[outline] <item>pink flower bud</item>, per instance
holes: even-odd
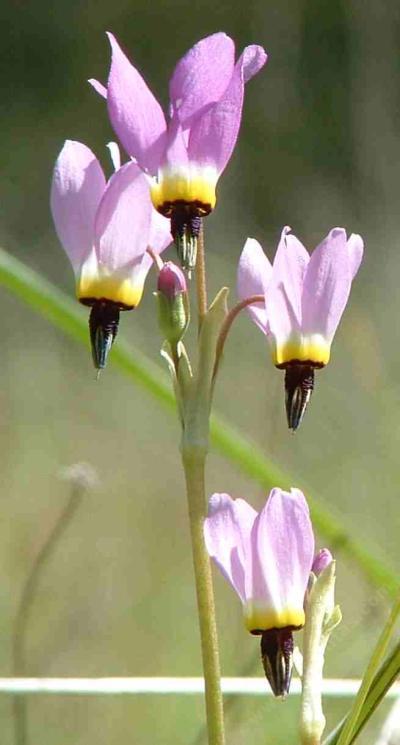
[[[159,326],[164,337],[171,345],[175,346],[182,338],[188,326],[190,317],[186,279],[184,274],[181,269],[172,262],[167,262],[162,267],[158,276],[157,292],[159,316]]]
[[[312,566],[312,572],[318,577],[328,565],[333,561],[333,557],[331,553],[327,548],[322,548],[315,557]]]
[[[170,300],[172,300],[179,294],[187,292],[186,278],[182,270],[172,262],[166,262],[163,266],[159,273],[157,288],[160,293]]]

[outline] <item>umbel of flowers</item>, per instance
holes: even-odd
[[[263,667],[275,696],[288,694],[292,672],[293,634],[304,626],[304,652],[302,742],[307,745],[319,745],[325,723],[320,698],[324,648],[340,614],[334,604],[335,563],[326,549],[314,557],[314,537],[307,503],[300,489],[274,489],[259,514],[243,499],[234,500],[227,494],[214,494],[209,501],[209,515],[205,516],[204,469],[208,450],[209,422],[215,381],[226,337],[238,313],[246,306],[253,320],[269,340],[274,366],[285,371],[286,409],[289,428],[298,428],[313,389],[315,371],[329,362],[331,344],[363,255],[363,239],[334,227],[310,256],[298,239],[285,226],[272,266],[255,239],[247,239],[238,266],[239,304],[227,312],[227,288],[222,288],[210,305],[207,299],[205,261],[195,263],[202,218],[215,207],[217,181],[230,159],[240,127],[245,83],[266,63],[266,53],[257,45],[246,47],[236,64],[233,40],[221,32],[199,41],[177,64],[170,81],[169,121],[138,71],[134,68],[110,33],[112,58],[107,87],[92,79],[91,84],[106,100],[112,125],[131,159],[121,167],[117,145],[110,147],[116,171],[107,180],[95,155],[83,143],[67,140],[55,164],[51,193],[51,207],[57,232],[75,272],[77,300],[91,308],[89,323],[93,360],[98,371],[103,368],[117,332],[120,312],[138,307],[147,274],[153,262],[158,270],[157,292],[160,327],[164,341],[162,352],[172,377],[182,429],[181,451],[187,489],[202,648],[209,737],[209,745],[224,745],[223,711],[209,554],[240,598],[247,631],[260,637]],[[197,278],[198,341],[194,366],[183,342],[190,322],[190,302],[186,275],[195,267]],[[174,238],[184,270],[159,256]]]
[[[253,320],[269,340],[274,365],[285,372],[286,409],[289,428],[296,431],[301,422],[314,386],[314,370],[322,368],[329,362],[332,340],[349,297],[352,281],[359,268],[363,253],[363,241],[359,235],[353,234],[348,238],[344,228],[333,228],[313,252],[311,257],[298,239],[285,226],[272,266],[256,239],[248,239],[241,255],[238,271],[238,294],[241,299],[254,295],[263,296],[264,302],[258,305],[251,305],[248,309]]]
[[[171,219],[171,230],[183,267],[192,270],[196,260],[196,247],[202,218],[211,212],[216,202],[216,185],[232,154],[237,138],[241,119],[245,85],[265,64],[267,56],[262,47],[255,45],[246,47],[236,63],[234,41],[224,33],[217,33],[201,40],[191,48],[177,64],[169,83],[169,115],[167,121],[159,103],[136,68],[131,64],[112,34],[108,34],[112,52],[111,64],[107,87],[95,80],[89,81],[106,100],[111,123],[120,141],[128,154],[148,176],[154,206],[163,215]]]

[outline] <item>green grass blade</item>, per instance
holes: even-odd
[[[388,619],[381,633],[363,677],[360,688],[356,696],[351,709],[337,740],[337,745],[349,745],[353,741],[355,732],[363,715],[363,710],[367,708],[367,697],[373,683],[374,679],[377,675],[379,666],[386,653],[389,644],[400,613],[400,593],[399,593]]]
[[[400,642],[398,642],[393,650],[383,664],[374,678],[352,734],[350,745],[355,742],[357,737],[368,721],[400,673]],[[339,737],[347,720],[347,716],[324,741],[324,745],[338,745]]]
[[[211,441],[214,448],[241,471],[266,489],[276,486],[287,487],[294,485],[305,488],[315,528],[329,542],[356,562],[368,580],[377,587],[384,588],[389,596],[394,598],[397,587],[396,573],[376,558],[361,544],[354,540],[342,524],[310,497],[309,491],[304,483],[283,471],[265,456],[264,452],[219,416],[213,415],[211,425]],[[76,302],[40,275],[0,248],[0,283],[21,300],[39,313],[73,339],[89,347],[87,319]],[[136,349],[119,338],[112,352],[111,362],[139,386],[172,412],[176,410],[175,401],[168,378],[160,371],[159,367]]]

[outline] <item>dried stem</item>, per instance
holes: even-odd
[[[23,678],[26,674],[26,664],[25,647],[26,633],[31,609],[36,596],[41,574],[46,564],[52,556],[61,537],[74,515],[89,485],[90,478],[85,478],[81,472],[79,478],[74,476],[73,471],[74,467],[70,467],[71,475],[66,477],[71,481],[71,492],[67,503],[48,536],[37,553],[23,587],[17,609],[13,631],[12,646],[13,676]],[[15,745],[27,745],[27,703],[25,695],[18,695],[13,698],[13,710],[15,729]]]

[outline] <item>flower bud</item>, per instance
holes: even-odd
[[[322,548],[315,557],[312,566],[312,572],[318,577],[324,570],[333,560],[333,557],[331,553],[327,548]]]
[[[189,308],[187,294],[187,286],[185,276],[181,269],[172,262],[168,262],[164,264],[159,273],[157,288],[157,294],[159,306],[159,324],[162,332],[165,338],[170,344],[175,345],[181,340],[187,328],[189,321]]]
[[[182,270],[172,262],[165,262],[159,273],[157,289],[160,292],[168,298],[172,299],[176,297],[177,294],[187,292],[187,286],[185,276]]]

